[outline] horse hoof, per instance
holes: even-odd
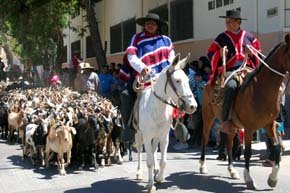
[[[256,186],[254,182],[253,181],[249,181],[245,183],[247,184],[246,185],[248,189],[252,190],[256,190]]]
[[[230,174],[232,179],[240,179],[240,177],[238,173],[232,173]]]
[[[276,187],[278,180],[273,180],[269,177],[267,181],[268,185],[272,188]]]
[[[158,175],[154,177],[154,181],[159,184],[163,181],[163,177],[159,177]]]
[[[140,181],[144,179],[143,178],[142,174],[137,174],[136,177],[136,179]]]
[[[156,192],[156,188],[157,187],[153,186],[152,187],[148,189],[148,193],[155,193]]]
[[[200,169],[200,173],[203,174],[207,174],[208,172],[208,171],[206,167],[201,167]]]

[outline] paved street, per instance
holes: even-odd
[[[0,141],[0,193],[58,193],[60,192],[71,193],[133,193],[146,192],[145,182],[139,182],[135,180],[136,164],[136,157],[133,162],[126,162],[122,165],[115,165],[108,167],[101,168],[96,172],[87,170],[85,171],[78,171],[73,168],[68,168],[68,176],[59,176],[55,166],[51,166],[49,169],[33,167],[28,159],[24,163],[21,159],[22,152],[19,145],[9,145],[4,141]],[[227,171],[226,162],[216,161],[216,152],[208,156],[208,162],[209,175],[199,175],[198,163],[199,153],[198,149],[189,149],[189,150],[178,152],[169,152],[168,157],[168,163],[165,174],[166,178],[162,184],[157,186],[157,193],[178,193],[211,192],[254,192],[246,189],[242,179],[238,180],[234,180],[230,179]],[[290,141],[286,141],[286,152],[282,159],[278,185],[274,190],[267,186],[267,178],[272,168],[266,168],[261,166],[261,161],[259,161],[259,155],[264,152],[265,144],[263,143],[254,144],[253,159],[251,171],[258,187],[258,192],[279,192],[283,193],[290,192],[289,180],[290,178]],[[235,164],[242,178],[243,165],[243,161],[240,161]],[[146,165],[144,161],[144,173],[145,181],[147,180],[147,174]]]

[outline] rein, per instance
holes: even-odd
[[[266,58],[263,54],[252,46],[251,45],[247,45],[247,46],[252,53],[257,57],[260,62],[266,66],[269,70],[278,75],[284,78],[287,76],[287,73],[284,74],[274,69],[267,64],[257,53],[258,53],[264,57],[265,58]]]

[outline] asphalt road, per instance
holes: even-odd
[[[60,176],[57,171],[56,166],[52,166],[48,169],[40,167],[36,167],[32,166],[29,160],[22,161],[21,156],[22,153],[20,145],[10,145],[0,139],[0,193],[58,193],[62,192],[69,193],[133,193],[146,192],[147,170],[145,161],[143,162],[144,172],[144,181],[135,181],[137,163],[135,153],[133,162],[126,161],[121,165],[116,165],[100,168],[97,172],[88,170],[80,171],[73,167],[68,168],[66,176]],[[207,162],[209,174],[205,175],[199,174],[199,149],[187,149],[189,150],[179,152],[169,151],[168,156],[168,162],[165,173],[165,181],[161,184],[157,185],[157,193],[184,193],[207,192],[220,192],[224,193],[239,192],[253,192],[252,190],[247,190],[243,182],[243,173],[244,161],[239,161],[235,163],[237,169],[240,173],[241,179],[237,180],[230,179],[227,170],[227,162],[214,160],[218,154],[209,149],[209,156],[207,156]],[[251,165],[251,173],[259,189],[254,192],[279,193],[290,193],[290,141],[285,141],[286,149],[282,158],[281,167],[279,175],[279,181],[275,189],[271,189],[267,184],[267,178],[271,171],[271,168],[263,167],[259,159],[259,155],[265,152],[265,143],[261,143],[253,144],[253,155]],[[124,160],[129,160],[126,156]],[[145,160],[145,154],[143,159]]]

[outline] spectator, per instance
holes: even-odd
[[[59,75],[58,74],[56,70],[57,69],[53,69],[51,73],[49,81],[50,81],[50,86],[54,87],[58,86],[57,85],[60,81]]]
[[[82,75],[83,87],[81,89],[82,91],[89,92],[89,91],[98,92],[98,91],[100,80],[98,76],[94,71],[94,67],[89,63],[81,63],[80,65],[83,72],[82,71]]]
[[[62,63],[61,68],[60,79],[64,86],[68,87],[71,86],[70,79],[69,75],[70,77],[70,75],[69,71],[70,67],[68,63]]]
[[[100,83],[99,90],[99,94],[102,96],[106,97],[110,99],[111,97],[111,95],[112,87],[115,82],[115,81],[113,77],[111,73],[110,75],[109,69],[109,65],[107,64],[106,63],[103,67],[101,75],[100,73],[99,76]]]

